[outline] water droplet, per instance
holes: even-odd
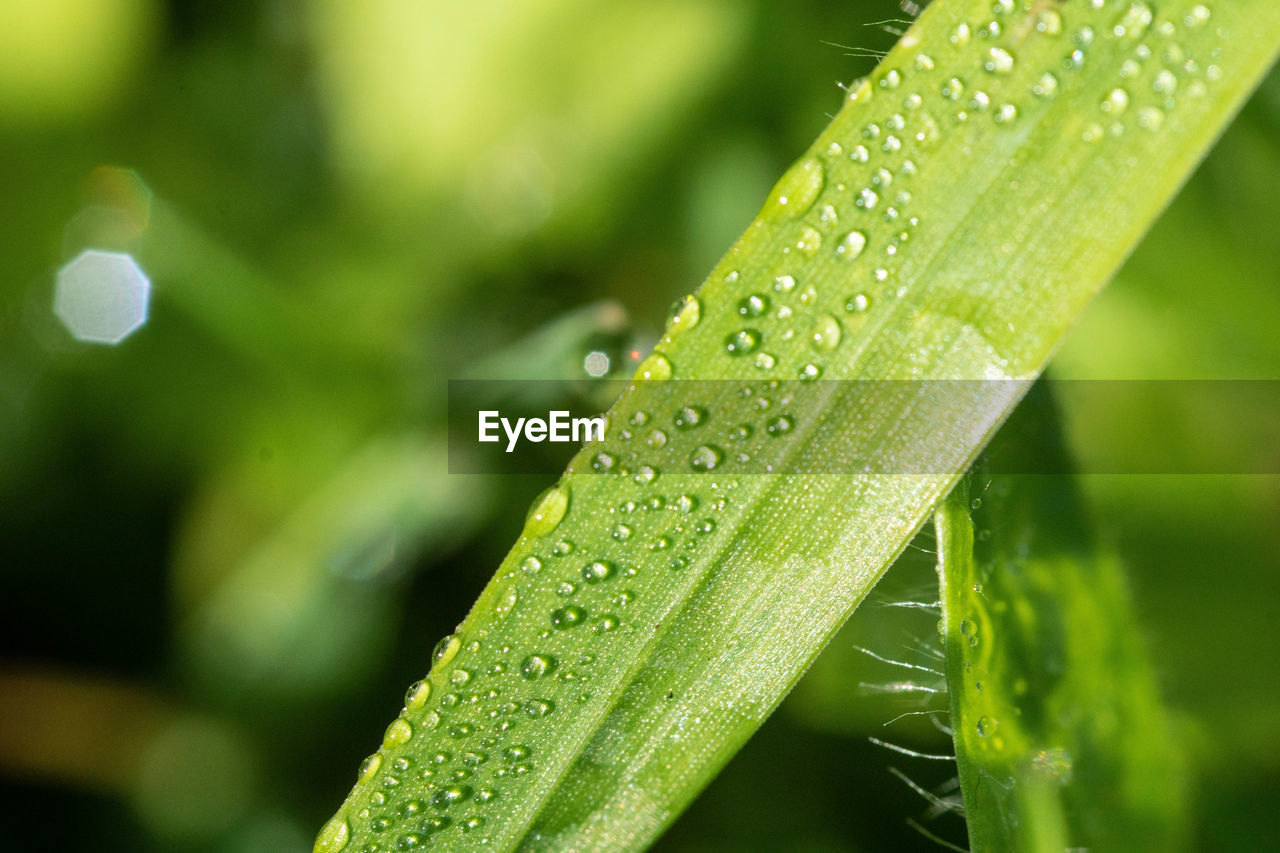
[[[831,205],[823,205],[820,209],[819,219],[825,225],[833,225],[837,223],[839,218],[835,207]]]
[[[867,99],[874,93],[868,78],[862,77],[854,81],[849,87],[849,100],[854,101]]]
[[[325,824],[318,835],[313,848],[313,853],[337,853],[345,848],[350,838],[350,827],[347,821],[340,816],[336,816]]]
[[[858,257],[865,249],[867,242],[866,235],[860,231],[855,230],[849,232],[839,243],[836,248],[836,254],[847,260],[852,260]]]
[[[473,790],[469,785],[453,785],[441,789],[432,796],[431,803],[439,809],[446,809],[458,803],[466,801],[472,796]]]
[[[526,534],[530,536],[546,536],[556,528],[563,518],[569,505],[569,488],[567,483],[554,486],[543,492],[535,501],[526,521]]]
[[[852,296],[846,301],[845,306],[846,311],[853,313],[863,313],[869,309],[871,303],[871,299],[866,293],[857,293]]]
[[[501,617],[505,617],[513,610],[517,603],[519,598],[519,592],[517,588],[512,585],[505,593],[494,606],[494,610],[495,614]]]
[[[754,364],[756,368],[764,370],[772,369],[776,363],[775,357],[770,353],[761,351],[756,353]]]
[[[381,766],[382,759],[380,754],[375,753],[366,757],[362,762],[358,771],[357,784],[366,784],[375,778]]]
[[[965,23],[960,23],[950,38],[951,43],[960,46],[968,44],[971,38],[971,28]]]
[[[550,655],[534,654],[525,658],[521,664],[520,671],[524,678],[530,680],[536,680],[551,674],[556,666],[556,658]]]
[[[811,343],[818,351],[829,351],[835,349],[840,343],[842,334],[840,325],[837,319],[829,314],[819,314],[814,317],[814,323],[811,335]]]
[[[1163,122],[1164,118],[1164,113],[1158,108],[1148,106],[1140,108],[1137,114],[1139,126],[1152,131],[1159,129]]]
[[[796,285],[796,280],[793,276],[784,274],[776,277],[774,283],[774,290],[781,293],[787,293],[793,290]]]
[[[408,690],[405,697],[405,708],[409,711],[415,711],[424,707],[431,694],[431,688],[430,683],[424,680],[420,680],[411,685]]]
[[[996,74],[1007,74],[1013,70],[1015,63],[1014,57],[1006,50],[997,46],[993,46],[988,51],[988,58],[984,64],[985,71]]]
[[[671,335],[694,327],[699,323],[701,315],[701,303],[695,295],[686,295],[674,308],[671,320]]]
[[[855,201],[856,206],[865,209],[874,209],[878,203],[879,197],[875,191],[869,188],[863,188]]]
[[[639,380],[651,380],[660,381],[669,379],[672,374],[672,367],[670,361],[661,353],[653,352],[643,360],[637,368],[635,378]]]
[[[820,366],[810,363],[803,367],[800,372],[801,378],[805,380],[814,380],[820,377],[822,371]]]
[[[612,564],[601,561],[593,561],[584,566],[581,573],[583,578],[589,583],[598,583],[608,579],[613,576],[615,572],[615,568]]]
[[[1036,26],[1037,31],[1049,35],[1055,36],[1060,34],[1062,30],[1062,20],[1060,15],[1056,10],[1050,9],[1042,9],[1038,16]]]
[[[461,646],[459,637],[455,634],[450,634],[442,638],[435,646],[432,653],[433,666],[443,668],[455,657]]]
[[[801,233],[800,237],[796,244],[796,248],[806,255],[811,255],[819,249],[821,245],[822,239],[821,233],[812,227],[806,226]]]
[[[754,329],[744,328],[732,333],[725,338],[725,350],[732,356],[741,356],[754,352],[760,346],[761,333]]]
[[[978,627],[976,621],[966,619],[961,622],[961,633],[968,639],[971,646],[975,646],[979,644]]]
[[[917,69],[924,71],[931,71],[935,69],[935,64],[932,58],[928,55],[922,53],[917,56],[915,62]]]
[[[536,574],[542,567],[542,562],[535,556],[529,556],[521,562],[520,567],[526,574]]]
[[[994,114],[993,118],[996,123],[1004,124],[1013,122],[1017,117],[1017,108],[1012,104],[1004,104],[999,107]]]
[[[1122,114],[1126,109],[1129,103],[1129,96],[1127,91],[1122,88],[1115,88],[1104,98],[1100,105],[1100,109],[1104,112],[1116,115]]]
[[[690,458],[690,464],[695,470],[704,471],[714,470],[723,460],[723,451],[712,445],[703,445],[694,450]]]
[[[774,188],[762,211],[762,215],[772,218],[796,218],[808,210],[816,200],[821,192],[825,183],[825,169],[821,162],[813,158],[805,158],[787,171]]]
[[[774,437],[782,436],[790,432],[794,427],[794,419],[788,415],[781,415],[769,421],[766,427],[767,434]]]
[[[976,725],[976,729],[979,736],[986,737],[990,736],[995,733],[998,723],[996,719],[987,715],[981,715],[977,721]]]
[[[1153,19],[1153,14],[1151,9],[1146,3],[1133,1],[1117,21],[1113,29],[1113,34],[1117,37],[1135,40],[1141,37],[1150,25]]]
[[[1175,93],[1178,85],[1177,77],[1170,71],[1166,69],[1162,69],[1156,75],[1153,81],[1153,88],[1156,92],[1167,95],[1171,95]]]
[[[471,678],[470,670],[460,667],[450,672],[449,681],[456,686],[462,686],[469,682]]]
[[[744,317],[753,318],[758,317],[767,312],[770,304],[769,299],[765,294],[753,294],[741,300],[738,304],[738,313]]]
[[[1051,72],[1044,72],[1032,86],[1032,91],[1036,96],[1047,99],[1053,98],[1056,94],[1058,90],[1059,84],[1057,77]]]
[[[550,618],[551,624],[558,629],[567,629],[581,624],[587,618],[587,611],[582,607],[575,605],[569,605],[552,612]]]
[[[389,749],[401,746],[411,740],[413,733],[411,725],[404,719],[398,718],[389,725],[384,734],[383,747]]]
[[[963,81],[956,77],[952,77],[941,86],[941,94],[945,97],[952,100],[958,100],[962,95],[965,89]]]
[[[1211,16],[1210,10],[1204,5],[1195,5],[1184,18],[1184,25],[1190,28],[1199,26],[1207,22]]]
[[[707,414],[706,410],[699,406],[686,406],[681,408],[672,421],[679,430],[689,430],[700,426],[706,418]]]

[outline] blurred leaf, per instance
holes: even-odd
[[[180,635],[189,662],[220,697],[272,695],[278,701],[304,699],[360,683],[371,660],[384,650],[393,623],[395,582],[421,551],[458,541],[478,515],[484,483],[474,478],[456,481],[447,477],[443,442],[413,435],[373,439],[301,500],[287,494],[286,505],[295,505],[287,518],[260,532],[252,526],[260,521],[241,504],[245,496],[262,492],[265,464],[246,465],[233,480],[211,489],[189,522],[195,541],[188,541],[175,570],[184,619]]]
[[[943,612],[942,624],[953,729],[971,850],[1061,851],[1065,848],[1169,851],[1185,846],[1187,793],[1183,760],[1160,700],[1116,557],[1096,544],[1070,477],[1009,475],[987,479],[979,466],[973,492],[963,484],[947,499],[936,517]],[[1020,409],[1048,413],[1023,434],[1035,437],[1018,449],[1029,458],[1063,460],[1066,454],[1049,407]]]

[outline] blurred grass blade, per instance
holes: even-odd
[[[754,731],[958,479],[959,470],[925,474],[736,475],[735,435],[773,435],[807,471],[823,471],[812,437],[863,415],[833,393],[814,393],[805,407],[789,410],[766,383],[778,379],[923,379],[1035,377],[1080,310],[1110,276],[1273,59],[1280,42],[1280,12],[1270,0],[1250,0],[1157,13],[1142,3],[1086,2],[934,2],[775,189],[759,215],[695,297],[684,302],[639,378],[739,380],[732,394],[701,400],[708,383],[692,383],[681,406],[648,412],[629,391],[612,408],[607,439],[580,452],[562,481],[538,501],[519,540],[458,631],[440,644],[429,679],[414,687],[347,800],[316,841],[319,851],[485,846],[491,849],[635,849],[652,842]],[[995,405],[924,408],[899,382],[862,403],[892,428],[888,440],[915,433],[931,449],[973,457],[1016,402],[1021,382]],[[767,402],[745,422],[726,418],[748,393]],[[884,447],[864,452],[891,469]]]
[[[1073,849],[1170,851],[1186,845],[1186,791],[1182,760],[1159,698],[1116,557],[1096,545],[1071,477],[983,476],[980,468],[973,480],[973,500],[965,483],[956,489],[936,514],[947,678],[955,745],[972,851],[1015,850],[1043,853]],[[1066,457],[1050,406],[1023,406],[1017,416],[1022,451],[1038,459]]]

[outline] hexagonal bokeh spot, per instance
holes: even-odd
[[[82,341],[107,344],[117,344],[147,321],[151,282],[131,256],[125,253],[91,249],[83,252],[59,270],[56,281],[53,310],[74,337]]]

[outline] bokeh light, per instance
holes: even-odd
[[[96,250],[86,250],[58,271],[56,282],[53,309],[71,334],[80,341],[105,344],[117,344],[141,327],[147,320],[151,290],[150,280],[129,254]]]

